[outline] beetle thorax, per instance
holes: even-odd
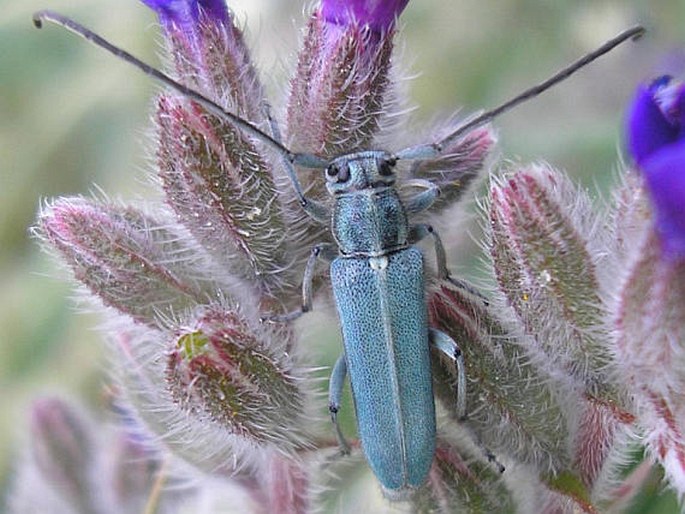
[[[381,256],[407,246],[408,230],[408,223],[406,213],[394,187],[384,187],[380,188],[369,188],[336,195],[332,218],[332,226],[333,234],[343,255],[372,256]]]

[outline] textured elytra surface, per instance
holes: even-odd
[[[406,485],[416,487],[421,485],[432,460],[435,435],[435,427],[423,282],[423,258],[417,249],[407,249],[386,255],[387,265],[379,269],[373,269],[366,258],[338,258],[331,265],[334,295],[340,316],[350,381],[355,402],[356,417],[363,449],[386,488],[397,489]]]

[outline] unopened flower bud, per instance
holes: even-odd
[[[597,271],[597,262],[602,256],[602,249],[593,239],[596,224],[589,200],[583,192],[574,187],[564,175],[546,167],[532,167],[520,171],[493,186],[491,191],[489,248],[493,266],[501,290],[525,327],[526,333],[532,336],[528,350],[551,375],[563,380],[564,375],[571,379],[571,385],[599,397],[615,400],[617,394],[606,382],[606,373],[611,357],[606,339],[605,314]]]
[[[33,407],[31,425],[33,458],[44,479],[55,487],[59,496],[80,512],[99,512],[94,505],[94,483],[91,476],[94,466],[95,444],[84,420],[65,403],[55,398],[46,398],[36,401]]]
[[[208,312],[198,321],[195,328],[179,334],[168,361],[167,379],[173,396],[182,408],[194,415],[211,421],[229,432],[258,444],[279,443],[282,450],[303,444],[301,419],[304,397],[294,371],[292,362],[287,355],[276,355],[276,350],[283,345],[271,343],[269,337],[279,337],[264,330],[256,330],[244,319],[235,313],[225,312]]]
[[[178,313],[206,299],[212,285],[194,280],[193,259],[179,257],[188,251],[179,239],[179,235],[164,227],[162,223],[135,209],[78,198],[62,198],[43,210],[38,223],[37,233],[56,248],[73,271],[75,278],[81,282],[106,305],[114,308],[140,322],[153,326],[163,325],[163,316]]]

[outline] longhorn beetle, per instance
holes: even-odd
[[[414,244],[428,236],[432,237],[440,279],[450,280],[443,245],[437,233],[427,224],[411,225],[407,216],[428,209],[439,195],[439,187],[426,180],[415,181],[424,189],[406,202],[401,201],[396,188],[395,164],[401,160],[419,160],[435,158],[456,139],[522,102],[539,94],[628,39],[640,37],[645,30],[639,26],[627,30],[546,80],[499,106],[463,124],[442,140],[405,149],[395,153],[363,149],[328,160],[315,155],[291,152],[274,136],[269,135],[195,91],[179,83],[73,21],[54,12],[42,11],[34,14],[34,23],[39,29],[45,20],[63,26],[129,63],[269,146],[283,157],[287,173],[304,212],[319,223],[329,224],[337,245],[318,244],[312,250],[304,272],[301,308],[288,314],[266,318],[275,321],[291,321],[312,308],[312,284],[316,262],[321,259],[330,262],[330,276],[344,340],[344,352],[333,367],[329,391],[329,408],[342,451],[349,450],[336,421],[345,377],[349,374],[361,444],[367,461],[390,499],[406,499],[425,481],[434,457],[436,433],[435,413],[429,352],[431,346],[455,361],[457,372],[456,410],[459,416],[464,416],[466,378],[460,348],[449,336],[428,326],[423,256]],[[332,209],[305,196],[294,170],[295,166],[323,169],[328,191],[332,197]]]

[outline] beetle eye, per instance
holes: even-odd
[[[388,176],[392,175],[395,162],[394,160],[390,161],[392,160],[381,160],[379,167],[379,174],[382,176]]]
[[[326,177],[329,179],[336,179],[337,183],[345,182],[349,179],[350,175],[349,170],[347,166],[339,167],[341,166],[334,164],[330,164],[326,169]]]
[[[339,173],[339,169],[337,165],[333,164],[331,164],[326,168],[325,172],[327,177],[330,178],[336,177]]]

